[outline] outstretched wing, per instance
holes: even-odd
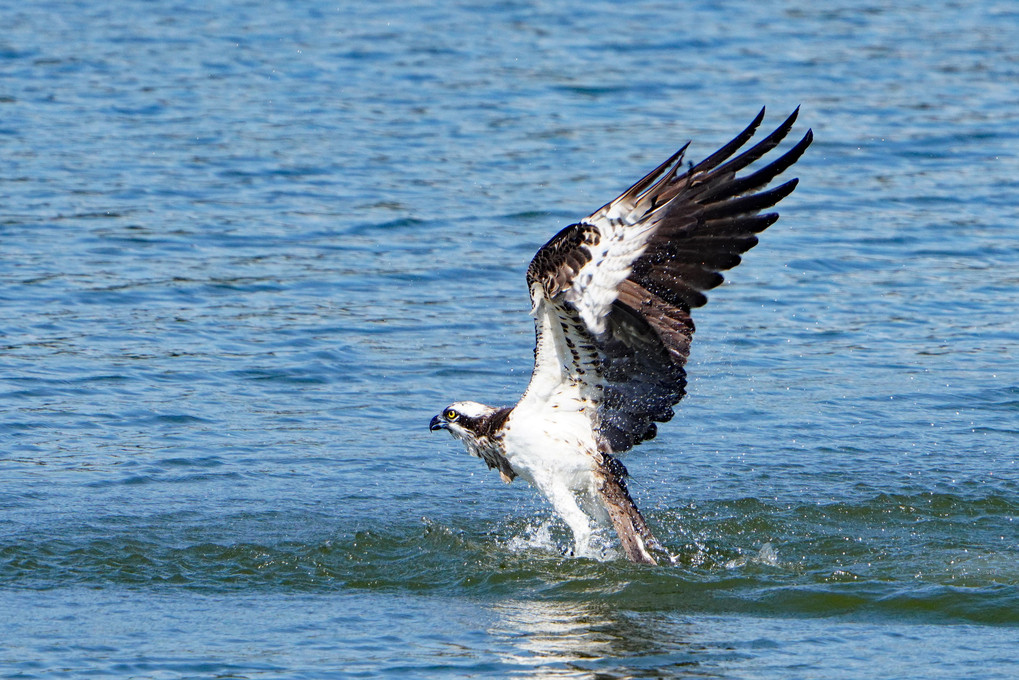
[[[740,254],[755,246],[757,234],[778,220],[777,212],[760,214],[794,191],[796,178],[769,190],[764,188],[801,156],[812,140],[811,131],[785,153],[755,171],[740,175],[741,171],[775,148],[792,128],[798,109],[772,133],[739,155],[733,155],[753,137],[764,116],[763,108],[753,122],[729,143],[699,163],[683,168],[686,146],[615,199],[579,223],[566,227],[538,251],[526,272],[536,323],[535,370],[521,403],[587,411],[607,453],[624,451],[656,434],[656,422],[667,422],[673,415],[673,406],[684,396],[686,383],[685,365],[694,328],[690,310],[706,303],[704,292],[723,282],[722,272],[740,263]]]

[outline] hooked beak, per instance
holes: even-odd
[[[438,415],[436,415],[431,419],[429,427],[429,431],[434,431],[442,429],[449,429],[447,422]]]

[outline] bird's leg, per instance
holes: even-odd
[[[554,509],[567,524],[571,530],[574,540],[574,555],[583,556],[589,552],[590,542],[593,532],[589,518],[579,506],[573,493],[567,486],[554,485],[549,488],[542,490],[552,504]]]
[[[601,484],[598,490],[622,544],[625,553],[628,559],[634,562],[654,565],[658,563],[649,551],[653,550],[662,550],[661,546],[650,531],[643,517],[630,496],[626,486],[626,471],[622,464],[606,454],[598,472]]]

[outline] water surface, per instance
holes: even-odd
[[[1013,678],[1019,665],[1019,368],[1018,132],[1019,15],[1009,2],[878,5],[848,1],[810,9],[795,3],[497,3],[331,5],[322,3],[25,3],[0,9],[0,584],[2,677],[514,677],[914,678]],[[763,104],[775,124],[798,104],[817,140],[795,169],[802,182],[776,224],[698,313],[688,396],[658,438],[626,456],[635,495],[677,564],[655,568],[569,558],[567,532],[530,488],[504,484],[445,437],[429,436],[428,419],[455,398],[512,404],[527,383],[533,337],[523,276],[529,258],[555,231],[600,206],[689,139],[695,161],[741,130]]]

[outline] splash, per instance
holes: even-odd
[[[723,566],[728,569],[735,569],[740,568],[749,564],[756,564],[773,567],[782,567],[783,565],[779,559],[778,554],[771,542],[766,542],[755,555],[746,555],[727,561]]]
[[[605,529],[600,528],[588,533],[585,540],[576,543],[565,536],[557,537],[557,534],[563,534],[558,518],[546,518],[534,523],[527,524],[522,530],[511,537],[504,544],[507,549],[516,553],[535,551],[565,556],[592,559],[599,561],[609,561],[619,559],[621,554],[616,547],[612,537]]]
[[[523,531],[507,540],[505,546],[513,552],[524,552],[530,550],[535,550],[553,552],[561,552],[552,535],[552,520],[545,520],[537,524],[529,524],[524,527]]]

